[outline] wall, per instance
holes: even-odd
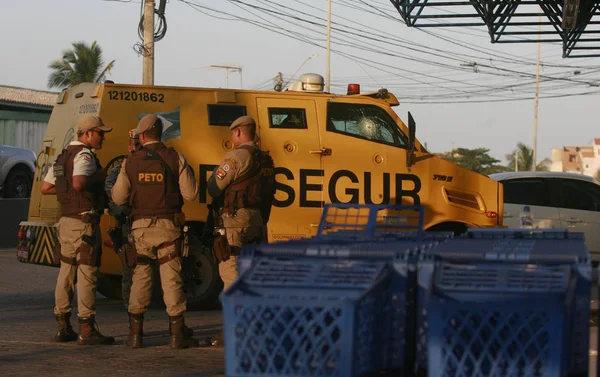
[[[29,149],[37,154],[39,152],[43,139],[47,125],[46,122],[19,120],[10,120],[0,119],[0,144],[9,145]]]

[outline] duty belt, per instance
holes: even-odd
[[[92,222],[93,223],[98,223],[100,218],[100,215],[95,213],[86,213],[82,214],[76,214],[62,215],[62,217],[65,217],[77,219],[83,222],[88,223]]]

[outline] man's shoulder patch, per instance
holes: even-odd
[[[226,172],[223,168],[218,168],[216,172],[216,177],[221,180],[225,178],[227,174],[227,170]]]

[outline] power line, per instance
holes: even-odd
[[[472,80],[454,80],[421,71],[409,70],[354,54],[336,49],[334,53],[358,64],[362,70],[364,65],[393,76],[397,76],[407,81],[405,85],[419,85],[430,90],[445,90],[460,96],[472,94],[474,90],[463,90],[462,86],[471,86],[482,89],[478,92],[494,97],[500,97],[498,91],[514,90],[527,84],[522,81],[523,77],[534,77],[531,73],[499,66],[477,63],[479,67],[489,69],[489,72],[483,69],[473,75],[485,74],[491,77],[503,77],[519,79],[514,83],[503,81],[501,87],[482,77]],[[272,12],[273,8],[269,9],[242,1],[229,0],[238,8],[258,19],[254,20],[228,12],[208,7],[191,0],[179,0],[202,14],[219,19],[241,21],[299,41],[304,43],[323,48],[315,37],[319,33],[300,24],[306,22],[300,17],[282,11]],[[415,43],[396,38],[383,39],[379,33],[386,33],[381,30],[369,27],[362,27],[359,33],[355,30],[347,30],[350,26],[336,22],[336,40],[342,48],[353,48],[365,52],[373,53],[400,59],[407,59],[417,63],[433,65],[442,68],[441,75],[449,70],[468,75],[468,71],[456,66],[411,56],[401,55],[383,46],[407,47],[421,46]],[[430,49],[435,51],[433,56],[454,61],[466,61],[457,57],[466,55],[438,49]],[[577,85],[595,85],[597,83],[547,75],[540,81],[563,81]],[[302,28],[300,32],[278,24],[256,13],[257,11],[281,21],[282,16],[295,22],[286,24]],[[319,28],[324,28],[323,23],[311,20],[320,17],[307,13],[309,25]],[[298,9],[269,1],[265,2],[296,13]],[[500,58],[509,64],[531,64],[527,61]],[[575,66],[555,65],[559,69],[588,68],[587,66]],[[453,83],[461,86],[436,85],[436,83]],[[312,9],[317,9],[299,0],[294,3],[303,4]],[[356,37],[372,43],[358,42]],[[562,89],[562,85],[547,89]],[[370,79],[380,86],[371,75]],[[480,49],[479,53],[488,54]],[[452,73],[453,79],[458,74]],[[428,51],[417,51],[422,54]],[[315,35],[307,35],[308,31]],[[489,62],[497,62],[494,58]],[[346,18],[346,20],[359,24]],[[481,58],[473,56],[476,60]],[[428,49],[426,45],[422,49]]]

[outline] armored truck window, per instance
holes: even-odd
[[[328,118],[327,127],[328,131],[340,133],[359,138],[368,140],[379,143],[400,147],[404,148],[407,144],[406,137],[401,133],[392,117],[382,109],[376,106],[370,105],[339,103],[328,103]]]
[[[294,129],[307,129],[306,116],[305,109],[301,108],[268,108],[269,113],[270,125],[271,128]]]
[[[209,125],[216,126],[229,126],[239,117],[247,115],[245,106],[231,105],[224,105],[210,104],[207,105],[208,113]]]

